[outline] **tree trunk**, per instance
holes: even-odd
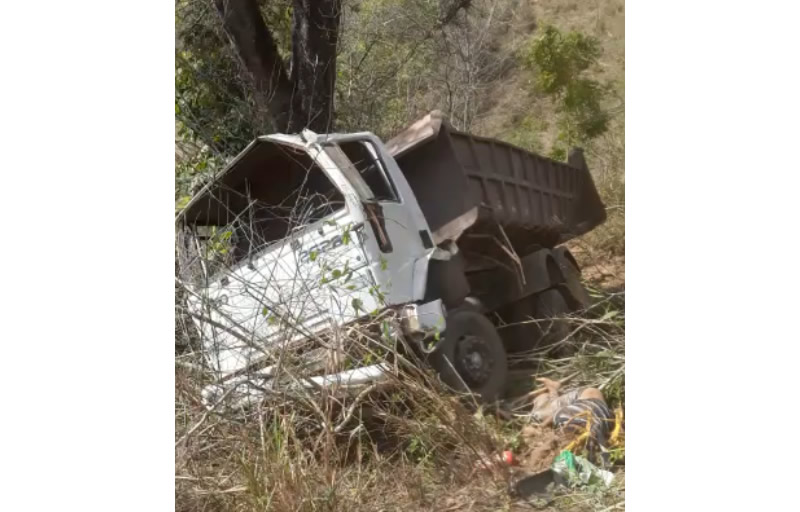
[[[255,0],[214,0],[225,30],[253,81],[258,106],[267,112],[275,130],[282,132],[296,133],[307,127],[321,134],[332,130],[334,89],[336,78],[336,51],[340,18],[341,0],[294,0],[292,36],[291,77],[287,71],[274,39],[266,25]]]
[[[341,0],[294,0],[293,17],[291,79],[300,98],[303,116],[293,128],[306,127],[318,133],[326,133],[332,130],[334,115],[334,93],[336,77],[336,56],[341,6]]]
[[[223,27],[242,61],[253,82],[258,108],[266,112],[273,124],[272,129],[283,132],[288,130],[297,125],[296,119],[302,118],[302,104],[294,94],[294,89],[279,53],[274,39],[266,26],[257,4],[256,0],[215,0],[215,5],[222,19]]]

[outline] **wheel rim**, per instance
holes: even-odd
[[[490,353],[482,339],[472,335],[460,336],[456,343],[455,358],[455,367],[459,374],[470,388],[478,387],[484,385],[490,378],[494,364]]]

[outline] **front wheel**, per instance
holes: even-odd
[[[506,353],[501,339],[491,321],[482,314],[470,309],[457,309],[447,315],[444,337],[438,350],[434,366],[445,383],[454,389],[462,391],[468,390],[480,396],[482,402],[489,403],[499,399],[505,390],[508,372]]]

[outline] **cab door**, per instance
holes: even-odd
[[[425,287],[419,285],[420,280],[424,281],[426,266],[420,264],[433,250],[432,239],[428,227],[414,196],[398,168],[393,174],[389,165],[397,165],[386,152],[378,138],[368,134],[333,139],[358,173],[361,180],[369,189],[370,198],[362,201],[365,223],[364,234],[372,239],[365,241],[374,253],[379,255],[377,261],[373,261],[373,270],[386,304],[400,304],[420,299]]]

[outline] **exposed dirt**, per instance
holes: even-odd
[[[520,468],[530,473],[535,473],[547,469],[551,465],[553,460],[566,446],[570,440],[568,436],[557,431],[550,427],[534,425],[528,425],[522,429],[522,436],[528,448],[520,455]]]
[[[590,285],[610,292],[624,291],[625,277],[625,256],[609,254],[603,251],[594,250],[581,240],[574,240],[565,245],[575,257],[581,268],[581,273],[586,282]]]
[[[582,268],[582,274],[587,282],[608,291],[620,291],[624,290],[625,276],[625,260],[624,256],[613,256],[605,261],[596,261]]]

